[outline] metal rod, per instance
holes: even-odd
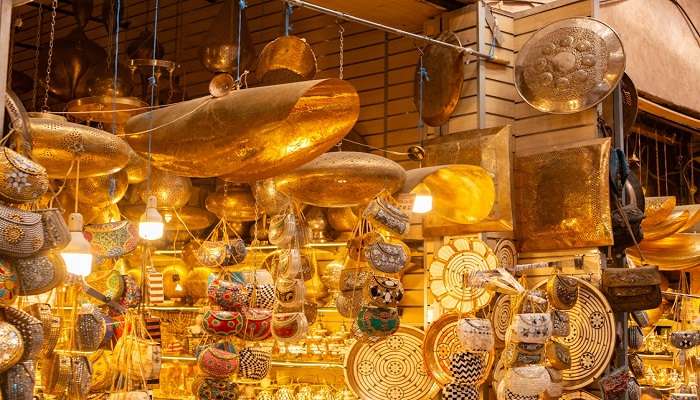
[[[503,65],[509,65],[509,61],[497,58],[491,55],[477,51],[471,48],[459,46],[432,38],[428,36],[413,33],[354,16],[349,14],[324,7],[302,0],[281,0],[292,5],[309,9],[344,20],[357,23],[397,35],[407,37],[412,39],[455,49],[462,52],[478,57],[486,59],[491,62]]]

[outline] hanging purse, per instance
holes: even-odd
[[[228,378],[237,372],[239,364],[239,359],[237,354],[214,347],[210,346],[200,352],[197,357],[197,364],[200,370],[207,375],[216,378],[224,379]]]
[[[366,268],[350,268],[341,270],[339,281],[339,288],[342,293],[351,293],[355,291],[359,291],[363,289],[371,278],[372,274],[370,270]]]
[[[623,400],[628,389],[629,374],[627,368],[623,367],[616,370],[611,373],[610,374],[599,379],[599,383],[605,400]]]
[[[203,241],[195,253],[197,261],[203,266],[208,267],[217,267],[222,265],[226,258],[225,242],[221,241]]]
[[[124,291],[119,301],[119,304],[126,308],[133,308],[138,306],[141,301],[142,295],[141,290],[134,278],[130,275],[126,274],[121,276],[124,284]]]
[[[40,303],[36,303],[24,308],[26,309],[24,310],[40,321],[42,325],[43,337],[42,347],[38,356],[44,357],[53,352],[60,336],[61,322],[60,317],[52,315],[50,304]]]
[[[286,247],[292,243],[295,238],[298,238],[300,230],[297,223],[296,217],[292,214],[281,214],[273,216],[270,220],[270,225],[268,231],[268,241],[272,244],[279,247]]]
[[[550,376],[544,366],[540,365],[529,365],[527,366],[515,367],[507,371],[504,377],[505,388],[516,395],[531,396],[536,396],[541,394],[550,385]]]
[[[529,314],[516,314],[512,323],[511,330],[513,335],[512,339],[517,342],[534,343],[545,343],[552,335],[552,325],[550,313],[531,313]]]
[[[245,286],[237,282],[232,282],[218,279],[214,279],[208,286],[208,297],[211,302],[226,311],[240,311],[247,306],[248,298],[248,294]]]
[[[396,308],[389,308],[369,306],[363,306],[360,310],[357,317],[357,324],[360,331],[372,337],[383,337],[392,335],[399,329],[400,321],[398,311]]]
[[[628,326],[628,347],[633,350],[639,351],[643,347],[644,343],[644,336],[641,329],[637,326]]]
[[[44,167],[24,156],[4,146],[0,156],[0,175],[2,178],[0,185],[0,196],[9,202],[14,203],[23,203],[33,201],[37,199],[47,192],[49,184],[48,176]]]
[[[12,264],[19,282],[19,287],[18,294],[24,296],[41,294],[51,290],[63,283],[66,275],[66,267],[62,257],[58,256],[53,253],[45,253],[29,257],[13,259]]]
[[[459,352],[452,355],[449,369],[455,383],[470,385],[477,385],[483,382],[486,378],[488,353],[482,352]]]
[[[403,235],[408,232],[410,225],[409,217],[387,196],[379,196],[371,201],[363,212],[363,216],[369,220],[372,224],[381,226],[399,235]]]
[[[577,303],[579,286],[576,279],[563,275],[556,274],[549,278],[546,285],[548,299],[554,308],[561,310],[569,310]]]
[[[357,291],[355,292],[345,292],[340,294],[335,300],[336,307],[338,311],[343,317],[348,318],[356,318],[358,314],[364,303],[363,295],[361,291]]]
[[[494,332],[490,320],[481,318],[463,318],[458,321],[456,329],[457,336],[462,346],[462,350],[467,352],[484,351],[489,352],[494,349],[495,341]]]
[[[16,300],[19,289],[18,278],[14,270],[7,261],[0,259],[0,306],[6,307],[12,305]]]
[[[391,238],[388,240],[380,236],[364,248],[364,254],[369,265],[379,271],[387,273],[399,273],[408,265],[410,257],[410,250],[407,245],[397,239]]]
[[[569,347],[561,343],[554,341],[548,341],[545,347],[545,353],[549,366],[554,369],[561,370],[565,370],[571,368],[571,358],[570,351]]]
[[[377,275],[373,275],[369,282],[368,289],[369,297],[373,305],[381,307],[396,307],[403,298],[404,294],[404,289],[400,280],[394,278]]]
[[[247,295],[246,305],[251,308],[271,310],[273,309],[275,302],[275,288],[272,283],[259,283],[255,284],[251,283],[246,283],[245,288]]]
[[[71,356],[71,373],[68,386],[68,399],[86,399],[89,392],[91,376],[91,367],[89,362],[85,356]]]
[[[61,212],[58,208],[50,208],[48,209],[42,209],[35,211],[41,216],[44,239],[44,243],[40,251],[53,250],[58,251],[66,247],[70,241],[70,232],[65,220]]]
[[[20,333],[23,346],[23,352],[20,361],[35,360],[40,353],[43,345],[44,337],[42,322],[30,314],[22,310],[13,307],[9,307],[4,310],[6,320],[16,328]]]
[[[563,382],[562,371],[551,368],[547,368],[550,378],[550,383],[547,387],[544,394],[550,399],[557,399],[562,396],[563,392]]]
[[[553,309],[550,314],[551,314],[552,326],[552,337],[565,337],[569,336],[570,332],[570,327],[569,316],[567,312],[555,309]]]
[[[629,353],[628,356],[628,363],[630,371],[632,372],[634,376],[640,379],[644,378],[644,365],[643,361],[639,355],[635,353]]]
[[[24,211],[6,206],[0,204],[0,255],[11,257],[28,257],[34,254],[42,248],[44,244],[44,236],[41,218],[40,214]]]
[[[85,226],[84,231],[84,235],[91,245],[93,252],[100,257],[115,258],[127,255],[134,251],[139,243],[138,226],[126,220],[100,224],[90,224]]]
[[[106,323],[104,315],[98,308],[91,304],[84,304],[78,313],[75,328],[75,336],[77,349],[81,351],[92,352],[97,350],[103,342],[106,332]]]
[[[35,365],[33,360],[28,360],[19,363],[13,366],[0,376],[0,391],[3,400],[33,400],[35,381]]]
[[[272,323],[272,335],[278,340],[283,342],[288,341],[295,341],[304,338],[308,330],[308,322],[304,313],[302,312],[294,312],[288,313],[273,314]]]
[[[687,350],[691,349],[696,346],[700,343],[700,332],[696,331],[675,331],[670,333],[669,340],[672,346],[677,349],[682,350]]]
[[[455,382],[450,382],[443,387],[441,391],[442,395],[442,400],[480,400],[480,395],[478,389],[472,385],[463,384]]]
[[[618,312],[629,312],[656,308],[660,305],[662,300],[660,284],[661,284],[661,278],[657,266],[648,266],[650,267],[628,268],[607,268],[603,270],[602,281],[603,291],[613,311]]]
[[[516,367],[542,363],[545,358],[545,345],[538,343],[508,343],[505,348],[502,357],[506,366],[511,367]]]
[[[272,311],[268,309],[254,308],[250,308],[245,311],[245,327],[242,333],[242,338],[240,335],[236,335],[244,340],[255,341],[261,341],[270,337],[271,333]]]
[[[243,313],[235,311],[221,311],[209,310],[204,313],[202,321],[202,329],[211,335],[223,337],[241,334],[246,323]]]
[[[264,379],[269,373],[271,366],[271,353],[265,350],[256,348],[244,348],[239,353],[239,361],[240,359],[238,377],[240,378],[257,381]]]
[[[196,379],[192,386],[195,398],[199,400],[235,400],[239,398],[239,394],[238,385],[232,381],[205,377],[201,377]]]
[[[304,281],[300,279],[292,279],[281,277],[279,277],[275,285],[275,296],[278,302],[283,305],[288,307],[299,306],[303,303],[305,291]]]
[[[153,341],[126,334],[122,336],[116,343],[113,354],[114,356],[113,364],[120,373],[135,377],[141,377],[146,381],[158,378],[160,373],[162,360],[162,353],[160,345]]]
[[[276,266],[275,272],[276,276],[291,279],[297,279],[302,272],[303,264],[302,255],[299,249],[293,249],[286,251],[280,251],[279,260]]]
[[[68,388],[69,383],[71,376],[71,372],[72,366],[71,359],[68,355],[56,353],[54,353],[50,356],[42,360],[41,369],[42,388],[45,393],[55,395],[63,395]]]
[[[242,239],[235,239],[227,241],[224,246],[225,258],[221,265],[224,266],[232,266],[241,263],[245,260],[247,253],[247,249],[245,243]]]

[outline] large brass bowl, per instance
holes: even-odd
[[[266,45],[260,53],[256,70],[256,75],[257,79],[267,85],[274,85],[299,81],[313,79],[317,71],[316,57],[311,47],[304,39],[294,36],[284,36],[276,39]]]
[[[367,153],[353,152],[333,152],[325,154],[287,174],[281,175],[276,179],[276,186],[279,191],[302,202],[320,207],[350,207],[362,205],[367,203],[384,190],[393,193],[400,189],[404,182],[406,175],[405,170],[397,163],[387,158]]]
[[[152,168],[150,184],[151,193],[148,192],[148,181],[144,181],[138,185],[137,190],[142,201],[145,205],[150,194],[155,195],[158,208],[181,208],[189,202],[192,192],[191,178],[178,176],[168,172]]]
[[[75,180],[68,180],[64,190],[73,198],[77,198],[80,203],[88,204],[93,207],[103,208],[112,204],[115,204],[123,198],[126,192],[128,185],[128,179],[127,174],[123,169],[113,174],[80,179],[79,186],[79,191],[77,197],[75,192]]]
[[[221,218],[232,221],[252,221],[256,220],[255,200],[250,190],[246,187],[230,187],[225,190],[222,188],[215,192],[210,193],[205,200],[205,205],[206,209]]]
[[[328,150],[350,131],[359,116],[359,97],[350,83],[337,79],[325,79],[239,90],[219,98],[203,97],[132,117],[126,125],[127,135],[153,127],[163,126],[152,133],[153,165],[182,176],[203,177],[222,176],[225,180],[247,182],[268,178],[293,169],[313,159]],[[148,153],[148,134],[135,134],[126,138],[136,152],[143,156]]]
[[[77,113],[73,115],[81,120],[88,121],[96,121],[120,124],[124,124],[131,116],[139,114],[145,111],[136,109],[146,107],[147,103],[136,97],[117,97],[109,95],[96,95],[98,96],[84,97],[69,102],[66,107],[67,111]]]
[[[123,168],[127,164],[129,157],[129,149],[127,143],[118,137],[107,132],[86,126],[69,122],[64,117],[42,113],[30,113],[29,126],[33,145],[32,158],[46,168],[50,178],[65,178],[73,160],[80,160],[80,178],[112,174]],[[75,164],[72,173],[76,172]]]

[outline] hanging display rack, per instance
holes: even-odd
[[[302,0],[281,0],[284,2],[298,7],[302,7],[344,20],[364,25],[390,33],[420,41],[442,46],[449,47],[473,56],[485,59],[491,62],[502,65],[510,65],[509,60],[501,59],[489,54],[480,52],[468,47],[464,47],[435,39],[425,35],[416,34],[368,20],[335,10]]]

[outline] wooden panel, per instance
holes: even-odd
[[[542,11],[516,19],[514,23],[514,28],[518,35],[534,31],[554,21],[575,16],[587,16],[591,15],[592,9],[592,4],[590,0],[581,0],[573,2],[569,0],[565,0],[551,3],[545,7],[546,11]],[[538,9],[533,9],[534,13]]]

